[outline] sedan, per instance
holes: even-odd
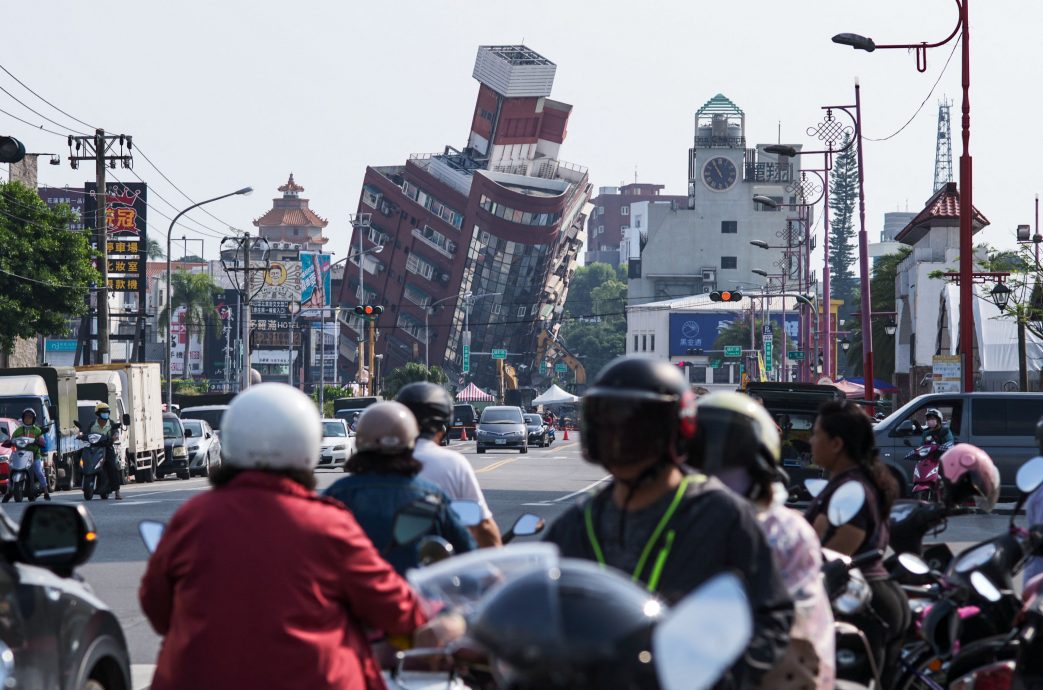
[[[341,467],[345,462],[355,451],[355,443],[354,432],[350,431],[347,422],[343,419],[323,419],[323,438],[321,444],[319,467]]]
[[[539,414],[524,414],[527,431],[528,443],[542,448],[549,446],[549,431],[547,426]]]
[[[209,476],[211,466],[215,468],[221,466],[221,445],[217,434],[206,420],[200,419],[182,419],[186,440],[186,451],[188,456],[190,475]]]
[[[523,454],[528,452],[527,431],[522,411],[519,407],[507,406],[493,406],[484,409],[476,429],[476,452],[480,454],[485,453],[488,448],[514,448]]]

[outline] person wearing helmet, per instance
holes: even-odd
[[[926,411],[925,418],[925,427],[923,431],[923,437],[921,445],[933,444],[939,446],[952,445],[955,441],[954,437],[950,428],[945,423],[944,417],[940,410],[936,408],[931,408]]]
[[[118,439],[119,431],[110,420],[111,411],[109,406],[103,402],[99,402],[95,407],[96,422],[91,426],[89,433],[99,434],[107,439],[105,450],[106,454],[105,462],[103,466],[108,487],[115,487],[115,500],[122,500],[120,488],[122,478],[118,467],[113,445]],[[80,438],[86,435],[81,433]]]
[[[252,386],[234,398],[222,420],[222,466],[209,477],[214,489],[191,499],[174,514],[148,564],[138,593],[141,607],[156,632],[164,636],[152,685],[153,690],[220,688],[279,688],[297,690],[383,690],[384,684],[367,640],[367,629],[393,635],[410,635],[426,622],[416,595],[375,549],[350,512],[338,502],[315,495],[315,473],[322,433],[320,415],[311,399],[286,384],[264,383]]]
[[[33,474],[37,486],[31,490],[31,496],[36,496],[41,489],[46,501],[51,501],[49,487],[45,476],[41,452],[46,445],[46,439],[42,428],[36,424],[37,415],[33,408],[25,408],[21,416],[21,424],[13,432],[11,439],[26,436],[34,438],[36,442],[26,447],[33,452]],[[7,490],[1,502],[6,503],[10,501],[13,495],[13,483],[8,481]],[[4,445],[11,446],[10,439]]]
[[[455,552],[466,552],[475,549],[473,539],[450,508],[450,499],[437,485],[417,477],[424,465],[412,455],[420,432],[414,415],[401,402],[383,401],[367,407],[360,416],[356,436],[356,451],[346,463],[345,468],[350,475],[339,480],[325,491],[325,496],[338,500],[349,508],[372,542],[388,562],[401,574],[419,565],[419,542],[398,545],[393,538],[393,525],[399,512],[418,502],[432,506],[433,520],[432,534],[445,538],[453,547]]]
[[[586,559],[617,568],[672,605],[713,576],[728,570],[740,571],[747,587],[755,632],[749,646],[730,673],[734,687],[747,688],[757,687],[767,672],[779,662],[788,645],[794,607],[751,506],[714,478],[684,470],[683,462],[696,429],[695,397],[681,373],[670,363],[631,355],[614,359],[602,369],[581,401],[581,445],[585,460],[603,466],[613,477],[600,492],[569,508],[549,529],[545,539],[557,545],[563,557]]]
[[[835,673],[835,640],[831,604],[822,582],[822,554],[818,536],[801,514],[786,507],[785,474],[780,466],[783,449],[776,422],[763,406],[747,395],[731,391],[712,393],[700,399],[696,407],[697,428],[687,456],[687,465],[718,479],[753,505],[787,588],[795,603],[795,618],[791,634],[791,644],[782,660],[761,683],[763,688],[833,688]]]
[[[846,618],[864,632],[871,647],[876,653],[883,688],[893,687],[897,672],[905,633],[910,624],[911,615],[906,593],[890,578],[881,558],[889,543],[889,516],[892,502],[898,495],[897,481],[878,456],[871,420],[862,407],[851,401],[827,401],[820,409],[812,430],[811,449],[813,462],[825,470],[830,478],[827,484],[814,500],[805,515],[825,547],[849,556],[867,555],[875,551],[882,555],[859,566],[873,594],[868,611]],[[845,524],[836,527],[830,523],[825,512],[835,491],[849,482],[861,484],[866,498],[859,512]]]
[[[501,546],[501,535],[470,463],[458,452],[442,447],[453,412],[453,402],[448,392],[441,386],[428,382],[416,382],[405,385],[398,393],[395,400],[406,406],[415,416],[420,432],[412,456],[424,465],[418,477],[438,486],[452,500],[467,500],[477,502],[481,509],[483,521],[469,529],[479,548]]]

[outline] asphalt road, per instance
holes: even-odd
[[[182,480],[168,478],[155,483],[123,487],[125,499],[121,502],[93,500],[88,505],[97,525],[100,540],[94,556],[80,571],[99,596],[110,605],[119,618],[129,644],[136,689],[147,688],[161,640],[152,630],[137,605],[137,590],[148,554],[138,534],[137,524],[144,519],[167,521],[181,504],[209,487],[205,479]],[[453,442],[452,447],[465,455],[472,464],[500,527],[503,532],[523,513],[532,512],[551,522],[579,496],[607,479],[604,470],[582,461],[575,434],[569,441],[560,440],[548,449],[531,448],[525,456],[513,451],[491,451],[482,455],[475,454],[473,442]],[[936,540],[949,542],[955,552],[1002,532],[1010,517],[1002,515],[956,517]],[[342,476],[341,471],[321,470],[318,475],[320,491]],[[16,521],[20,519],[25,504],[8,503],[3,508]],[[53,495],[56,501],[78,502],[83,499],[80,493],[65,492]]]

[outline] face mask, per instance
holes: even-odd
[[[103,420],[108,420],[110,415],[106,412],[102,412],[104,413],[100,413],[99,417]]]
[[[927,426],[932,429],[937,427],[938,426],[938,422],[935,418],[931,418],[927,420]]]

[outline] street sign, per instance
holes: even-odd
[[[46,339],[46,352],[75,352],[77,348],[77,340],[73,339]]]
[[[711,358],[709,361],[709,367],[713,369],[719,368],[722,366],[723,360],[722,358]]]
[[[470,345],[464,344],[462,347],[462,372],[466,373],[470,372]]]
[[[788,359],[796,361],[803,360],[805,359],[805,352],[801,351],[788,351],[787,355]]]
[[[773,372],[773,343],[770,339],[765,341],[764,346],[765,368],[767,372]]]
[[[560,373],[564,373],[568,371],[568,368],[566,364],[560,362],[555,364],[555,372]]]
[[[507,357],[507,349],[493,349],[491,352],[491,356],[493,360],[505,360]]]
[[[741,346],[733,345],[729,345],[724,347],[724,356],[731,358],[740,357],[742,353],[742,349]]]
[[[546,372],[547,368],[547,364],[545,361],[541,361],[539,365],[539,371],[540,375],[544,375]]]
[[[770,324],[764,324],[762,328],[762,332],[765,336],[769,335],[773,332],[772,325]]]

